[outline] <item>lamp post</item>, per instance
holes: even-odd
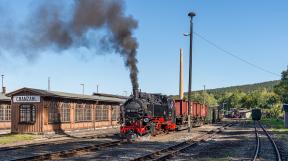
[[[191,99],[192,83],[192,46],[193,30],[193,17],[197,15],[193,12],[189,12],[191,13],[188,13],[188,15],[190,18],[190,35],[189,33],[190,39],[190,46],[189,63],[189,77],[188,94],[188,108],[189,106],[188,111],[188,132],[191,132],[192,128],[191,119]]]

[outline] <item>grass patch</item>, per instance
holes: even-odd
[[[24,141],[27,141],[35,139],[36,137],[35,135],[23,134],[8,134],[10,135],[6,135],[0,136],[0,145],[12,143]]]
[[[284,120],[274,119],[263,118],[262,120],[261,118],[261,123],[271,128],[278,129],[284,129]]]

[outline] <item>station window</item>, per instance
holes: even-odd
[[[58,108],[58,105],[56,101],[51,101],[48,111],[49,111],[48,122],[51,123],[60,123],[60,112]]]
[[[97,105],[96,108],[96,121],[105,121],[109,120],[109,106],[103,105]]]
[[[9,105],[0,105],[0,121],[11,121],[11,106]]]
[[[76,106],[75,117],[75,121],[91,121],[91,105],[89,104],[77,104]]]
[[[96,108],[96,115],[94,116],[96,116],[95,120],[97,121],[101,121],[102,119],[102,111],[103,105],[97,105]]]
[[[49,109],[49,113],[48,122],[51,123],[57,123],[66,122],[70,122],[70,108],[69,103],[65,102],[61,104],[56,102],[57,101],[52,101],[50,104]]]
[[[20,123],[34,123],[36,119],[36,110],[35,106],[31,105],[21,105],[20,108]]]
[[[118,106],[112,106],[112,120],[115,121],[119,118],[120,112],[120,107]]]
[[[84,110],[84,120],[87,121],[91,121],[91,105],[90,104],[86,104]]]
[[[69,103],[62,103],[61,107],[59,111],[60,111],[60,116],[61,122],[69,122],[70,120],[70,108]]]

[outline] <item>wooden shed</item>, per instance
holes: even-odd
[[[11,119],[11,133],[36,133],[40,134],[52,132],[62,132],[81,129],[94,129],[100,127],[107,127],[117,125],[117,119],[120,112],[120,104],[124,102],[126,98],[113,97],[113,95],[108,96],[92,95],[85,95],[45,90],[29,88],[23,88],[7,94],[12,98],[11,105],[12,112]]]

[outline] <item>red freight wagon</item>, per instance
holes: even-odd
[[[202,124],[207,116],[208,112],[208,107],[202,104],[194,102],[191,102],[191,118],[193,126],[198,126]],[[188,101],[182,100],[174,100],[175,102],[176,123],[177,126],[182,125],[188,122]]]
[[[202,117],[206,117],[208,114],[208,107],[206,105],[202,105],[201,116]]]
[[[175,100],[175,106],[176,116],[183,116],[188,115],[188,107],[187,109],[188,105],[188,102],[183,100]]]
[[[206,116],[207,118],[208,111],[208,107],[205,105],[198,103],[192,103],[191,110],[192,120],[193,126],[198,126],[202,124],[203,124],[203,121],[204,123]]]

